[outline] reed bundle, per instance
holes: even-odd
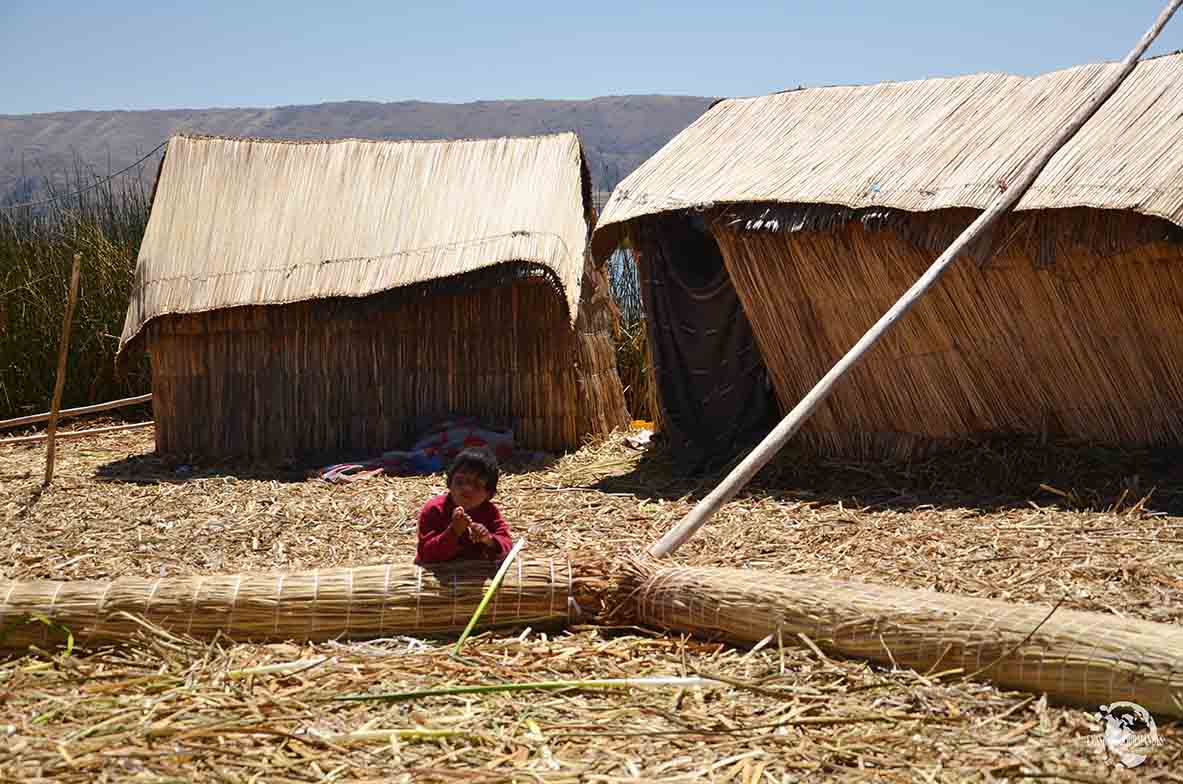
[[[985,265],[965,264],[951,269],[938,284],[850,374],[802,428],[799,437],[821,453],[846,457],[910,459],[944,443],[984,434],[1028,433],[1123,445],[1183,444],[1183,357],[1174,338],[1183,331],[1183,245],[1166,237],[1177,229],[1157,219],[1088,210],[1019,214],[996,230],[992,248],[978,248]],[[854,216],[819,230],[751,231],[718,221],[713,230],[783,407],[792,407],[931,262],[931,244],[967,214],[914,216],[904,225],[879,230]]]
[[[666,567],[651,561],[582,559],[576,565],[569,559],[514,561],[480,617],[478,627],[568,625],[576,615],[681,632],[747,646],[771,639],[792,645],[803,642],[819,652],[989,682],[1013,689],[1042,693],[1063,704],[1092,705],[1127,699],[1160,714],[1183,716],[1183,629],[1171,625],[1098,614],[865,583],[737,569]],[[152,628],[202,641],[220,637],[239,642],[296,641],[461,634],[497,572],[494,564],[462,562],[423,567],[408,563],[301,572],[101,581],[0,581],[0,650],[17,651],[72,642],[77,646],[129,640]]]
[[[769,638],[794,645],[804,641],[827,653],[908,667],[924,672],[984,679],[1006,687],[1038,693],[1063,703],[1092,706],[1115,700],[1131,700],[1156,713],[1183,716],[1183,630],[1175,626],[1085,612],[1047,608],[888,586],[725,568],[660,568],[652,563],[629,562],[617,577],[630,598],[623,611],[634,616],[640,624],[750,645]]]
[[[605,435],[628,424],[629,410],[616,361],[620,315],[607,266],[595,264],[589,259],[584,271],[580,306],[575,325],[575,346],[574,363],[567,357],[558,359],[554,365],[547,368],[552,372],[569,372],[574,374],[578,390],[575,402],[578,408],[577,436],[580,446],[589,435]],[[529,314],[526,321],[532,321],[534,316]]]
[[[318,640],[409,635],[459,634],[466,626],[496,572],[496,565],[463,562],[424,567],[411,564],[390,564],[295,573],[220,575],[151,579],[125,577],[109,581],[41,581],[19,582],[0,580],[0,650],[17,650],[60,643],[71,636],[77,645],[126,640],[142,632],[146,623],[175,634],[209,641],[216,635],[236,641]],[[576,579],[568,560],[515,561],[482,615],[477,628],[567,623],[573,607]]]

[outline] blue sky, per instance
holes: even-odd
[[[761,94],[800,85],[847,84],[990,71],[1032,74],[1085,62],[1123,57],[1155,17],[1166,0],[1125,0],[1088,4],[1058,0],[1005,0],[987,3],[927,0],[796,2],[681,2],[585,3],[566,1],[401,3],[370,0],[251,2],[120,2],[67,3],[54,0],[0,0],[0,115],[84,109],[201,108],[219,106],[270,106],[344,100],[461,102],[508,98],[573,98],[642,93],[725,96]],[[1151,53],[1183,50],[1183,18],[1174,19]]]

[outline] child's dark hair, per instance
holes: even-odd
[[[451,487],[453,476],[461,469],[472,471],[484,482],[485,488],[491,498],[495,495],[499,476],[499,467],[495,455],[486,448],[466,448],[455,457],[446,473],[447,485]]]

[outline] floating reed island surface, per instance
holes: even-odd
[[[1095,741],[1100,728],[1089,711],[964,678],[954,667],[875,664],[817,651],[791,635],[741,646],[639,627],[593,627],[573,618],[562,632],[544,624],[476,636],[453,658],[454,637],[435,640],[392,634],[368,642],[266,643],[190,642],[185,635],[143,627],[118,649],[38,653],[0,663],[0,778],[7,780],[145,779],[309,781],[324,777],[452,781],[463,770],[483,780],[723,779],[753,781],[817,778],[913,781],[919,769],[942,781],[1043,778],[1127,780],[1178,770],[1183,748],[1179,726],[1164,716],[1157,727],[1163,742],[1136,771],[1118,770]],[[677,554],[679,566],[773,570],[792,579],[837,578],[955,594],[1183,626],[1183,519],[1179,518],[1183,479],[1169,455],[1014,442],[992,442],[924,463],[876,465],[822,461],[787,453]],[[55,485],[38,493],[42,450],[28,446],[0,449],[0,578],[15,580],[185,579],[218,574],[330,570],[377,562],[410,563],[418,506],[442,489],[442,477],[382,478],[341,486],[306,480],[294,471],[250,463],[179,463],[154,456],[152,434],[135,431],[61,442]],[[544,465],[507,467],[497,498],[533,562],[571,553],[638,553],[677,521],[719,477],[681,477],[666,454],[631,450],[619,434]],[[710,685],[616,686],[412,696],[390,701],[336,701],[340,696],[529,683],[699,675]]]

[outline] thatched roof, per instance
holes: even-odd
[[[1093,64],[1030,78],[993,74],[861,86],[816,88],[719,102],[628,177],[614,191],[597,228],[597,252],[616,242],[614,226],[635,218],[667,211],[729,203],[819,204],[924,211],[961,207],[984,209],[1030,157],[1076,112],[1117,64]],[[1143,61],[1112,98],[1054,158],[1017,207],[1022,210],[1076,207],[1128,210],[1183,223],[1183,54]]]
[[[330,297],[360,297],[408,285],[457,276],[506,262],[524,262],[548,271],[562,289],[571,322],[576,318],[587,243],[590,193],[580,143],[574,132],[546,136],[472,141],[384,142],[349,140],[326,142],[285,142],[180,136],[170,139],[140,254],[119,351],[154,317],[251,305],[281,304]]]

